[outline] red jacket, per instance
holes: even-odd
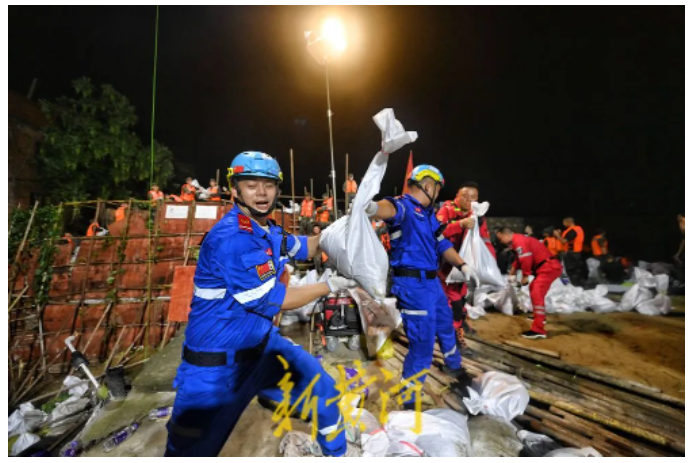
[[[515,259],[513,264],[513,268],[520,268],[523,275],[527,276],[537,272],[538,267],[543,263],[552,257],[552,255],[546,246],[542,243],[534,238],[520,234],[514,233],[511,248],[515,254]]]
[[[453,201],[445,201],[437,213],[437,219],[443,224],[448,224],[443,233],[453,244],[455,248],[458,252],[469,230],[461,227],[459,221],[472,215],[473,211],[462,211],[458,205]],[[491,254],[496,258],[496,252],[492,244],[486,221],[484,217],[479,217],[479,233]],[[442,278],[446,278],[453,267],[446,263],[441,268],[439,273]]]

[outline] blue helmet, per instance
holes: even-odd
[[[269,155],[258,151],[245,151],[236,156],[228,169],[227,179],[230,184],[233,177],[237,179],[244,176],[260,177],[273,179],[280,183],[283,181],[283,175],[277,161]]]
[[[412,171],[410,176],[410,180],[414,182],[419,182],[426,177],[430,177],[442,186],[444,186],[445,182],[444,178],[441,172],[434,166],[425,164],[422,164],[415,167]]]

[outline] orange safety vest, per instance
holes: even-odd
[[[601,256],[607,254],[608,244],[608,240],[604,238],[600,234],[593,237],[591,244],[592,254],[595,256]],[[604,244],[602,247],[599,242],[602,238]],[[603,252],[603,248],[605,248],[605,253]]]
[[[128,209],[124,206],[120,206],[115,212],[115,221],[121,221],[125,219],[126,215],[126,209]]]
[[[157,191],[150,190],[148,193],[149,197],[151,200],[152,201],[156,201],[164,198],[164,193],[161,191]]]
[[[300,216],[303,217],[313,217],[314,201],[312,200],[303,200],[301,204],[301,211]]]
[[[563,249],[562,243],[558,239],[554,237],[547,237],[543,239],[546,246],[553,256],[557,256]]]
[[[182,186],[181,193],[181,197],[182,201],[194,201],[195,199],[195,195],[196,189],[193,185],[189,184],[186,184]],[[185,187],[191,190],[191,193],[185,193]]]
[[[219,187],[217,186],[213,187],[210,187],[209,190],[211,194],[212,195],[218,194]],[[212,196],[210,198],[210,201],[217,201],[217,202],[221,201],[221,197],[219,196],[216,197]]]
[[[100,227],[98,223],[99,222],[92,222],[87,229],[86,237],[91,237],[96,235],[96,229]]]
[[[358,192],[357,191],[357,184],[355,180],[347,180],[346,183],[346,188],[345,192],[349,194]]]
[[[584,231],[580,226],[574,225],[565,230],[562,234],[563,239],[572,229],[576,232],[577,236],[573,241],[568,241],[566,245],[566,251],[578,253],[582,252],[584,240]]]
[[[328,222],[330,218],[330,212],[333,207],[333,198],[328,198],[322,201],[321,212],[319,212],[317,219],[318,222]]]

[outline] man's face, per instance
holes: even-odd
[[[320,235],[321,231],[320,227],[319,226],[315,226],[313,229],[313,235],[315,236]]]
[[[574,222],[571,218],[567,218],[563,220],[563,226],[567,228],[573,225],[574,223]]]
[[[261,178],[239,180],[236,187],[231,188],[234,196],[239,197],[248,206],[261,212],[268,212],[274,202],[278,192],[277,183],[273,180]]]
[[[464,187],[459,190],[457,196],[461,209],[466,210],[471,210],[471,202],[478,202],[478,189],[471,187]]]
[[[159,187],[158,185],[154,185],[153,187],[152,185],[152,191],[157,192],[159,191]]]
[[[186,183],[190,183],[192,182],[192,178],[190,177],[189,176],[186,180]]]
[[[217,184],[215,180],[211,180],[210,182],[210,186],[214,187],[214,186],[218,185]]]
[[[348,178],[350,179],[348,180],[353,180],[354,178],[353,174],[349,174]]]
[[[497,232],[496,236],[501,243],[506,246],[510,246],[512,241],[513,235],[512,233],[503,233]]]

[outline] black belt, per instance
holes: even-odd
[[[534,272],[537,270],[544,264],[548,261],[553,260],[558,260],[560,259],[556,256],[552,256],[542,261],[534,267]]]
[[[423,277],[427,279],[435,279],[437,276],[437,271],[425,271],[416,269],[394,268],[393,271],[393,275],[397,277],[408,277],[421,278]]]
[[[185,345],[183,349],[183,359],[188,363],[195,366],[208,367],[223,366],[228,364],[228,352],[206,352],[194,351],[190,349]],[[260,344],[255,347],[234,351],[233,360],[234,363],[240,363],[253,360],[258,360],[261,356],[269,339],[267,335]]]

